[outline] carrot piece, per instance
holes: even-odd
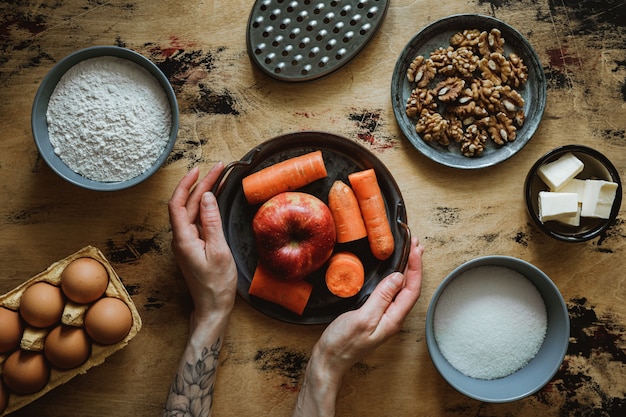
[[[380,260],[384,260],[390,257],[394,250],[394,239],[387,216],[383,197],[373,168],[349,174],[348,179],[356,196],[366,228],[370,248],[374,257]]]
[[[336,241],[339,243],[351,242],[366,237],[367,233],[358,203],[355,195],[352,189],[342,181],[338,180],[334,182],[329,191],[328,198],[328,206],[332,214],[336,230]]]
[[[325,277],[326,284],[330,292],[339,297],[345,298],[354,296],[360,291],[364,283],[365,274],[364,267],[360,259],[354,254],[350,252],[337,252],[330,258]]]
[[[242,182],[243,190],[246,200],[251,204],[256,204],[261,203],[282,192],[295,190],[312,182],[327,176],[327,171],[323,159],[322,152],[319,150],[288,159],[262,169],[243,178]]]
[[[249,289],[249,294],[280,305],[297,314],[302,315],[307,304],[314,286],[309,282],[304,280],[296,281],[286,281],[274,275],[266,268],[259,263],[256,268]]]

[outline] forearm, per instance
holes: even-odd
[[[215,317],[204,319],[200,322],[193,318],[191,322],[189,339],[173,380],[162,414],[163,417],[183,414],[188,415],[207,417],[211,414],[215,382],[219,356],[226,330],[229,314],[222,314]]]
[[[336,401],[340,387],[341,387],[342,375],[337,375],[324,360],[324,355],[319,354],[319,350],[315,348],[307,365],[304,379],[298,397],[296,406],[291,417],[331,417],[335,415]]]

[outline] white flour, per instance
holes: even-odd
[[[61,79],[53,92],[48,105],[47,116],[49,138],[56,154],[74,171],[89,179],[103,182],[124,181],[142,174],[157,160],[167,143],[171,127],[171,112],[167,96],[158,82],[148,71],[131,61],[115,57],[97,57],[80,62],[68,70]]]

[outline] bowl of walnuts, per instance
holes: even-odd
[[[412,145],[425,156],[445,166],[464,169],[476,169],[495,165],[513,156],[532,138],[542,118],[546,102],[546,79],[538,56],[526,38],[506,23],[492,17],[474,14],[463,14],[445,17],[425,27],[414,36],[404,48],[396,64],[392,79],[391,94],[394,113],[399,126]]]

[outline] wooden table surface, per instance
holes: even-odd
[[[139,309],[144,327],[128,346],[97,366],[16,412],[14,416],[158,416],[187,336],[190,298],[172,257],[166,204],[176,183],[192,166],[201,166],[204,172],[217,161],[235,161],[260,142],[280,134],[307,129],[323,130],[345,136],[373,152],[392,171],[407,204],[409,225],[426,247],[423,293],[400,333],[346,374],[338,405],[339,416],[619,416],[626,410],[626,229],[623,206],[616,223],[603,237],[581,244],[562,243],[545,236],[528,219],[521,190],[527,170],[537,158],[557,146],[579,142],[607,154],[626,179],[626,4],[621,0],[463,0],[427,1],[392,0],[382,28],[363,53],[333,76],[308,84],[285,84],[268,78],[252,65],[246,51],[246,30],[251,0],[15,1],[0,2],[0,293],[4,293],[87,244],[98,247],[112,263]],[[397,126],[390,103],[391,74],[399,53],[418,30],[435,20],[456,13],[482,13],[502,19],[520,31],[538,52],[548,81],[547,104],[543,120],[531,141],[516,156],[494,167],[470,171],[446,168],[426,158],[409,143]],[[94,45],[118,45],[137,51],[154,61],[165,72],[176,92],[180,109],[180,128],[176,146],[164,166],[152,178],[128,190],[106,193],[84,190],[59,179],[40,157],[31,136],[30,111],[38,85],[54,64],[74,50]],[[488,404],[470,399],[452,389],[433,368],[425,343],[425,314],[432,294],[446,274],[463,262],[482,255],[513,255],[535,264],[554,280],[567,303],[571,320],[570,348],[561,369],[545,388],[527,398],[510,404]],[[238,298],[222,353],[214,409],[215,416],[289,416],[294,405],[309,352],[325,326],[296,326],[269,318]]]

